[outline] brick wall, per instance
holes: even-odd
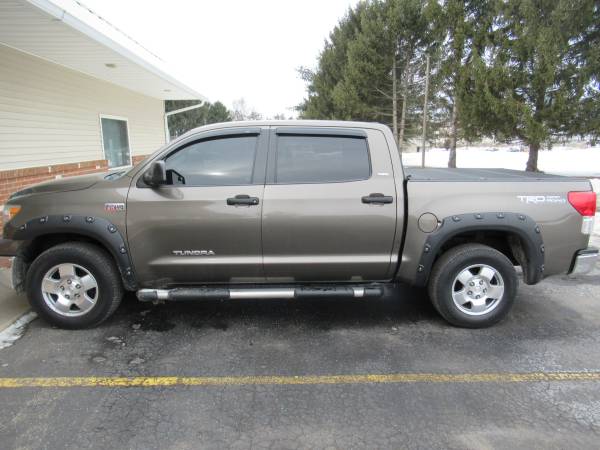
[[[0,211],[8,198],[12,193],[25,188],[31,185],[54,179],[61,176],[66,177],[108,171],[107,160],[95,160],[76,163],[62,164],[21,169],[8,170],[0,171]],[[132,157],[133,166],[144,159],[148,155],[136,155]],[[0,214],[0,238],[3,224],[2,216]]]
[[[31,185],[45,181],[52,180],[60,176],[65,177],[108,171],[107,160],[95,160],[82,162],[20,169],[8,170],[0,170],[0,208],[5,203],[10,194]],[[0,215],[0,231],[3,223]]]
[[[144,159],[148,155],[136,155],[132,157],[132,161],[133,165],[135,165]]]
[[[0,238],[2,235],[3,219],[1,213],[3,206],[10,194],[17,191],[25,188],[31,185],[54,179],[58,176],[66,177],[108,171],[107,160],[96,160],[77,163],[63,164],[22,169],[6,170],[0,170]],[[133,166],[144,159],[147,155],[137,155],[132,158]],[[8,259],[0,257],[0,268],[9,268]]]

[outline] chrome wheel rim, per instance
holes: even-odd
[[[504,283],[502,277],[498,271],[492,267],[484,264],[474,264],[460,271],[456,277],[452,285],[452,296],[455,306],[462,312],[468,315],[477,316],[487,314],[496,308],[502,300],[504,293]]]
[[[89,312],[96,304],[99,294],[99,290],[97,282],[93,275],[86,269],[79,265],[68,263],[64,263],[55,266],[48,270],[42,280],[41,290],[44,301],[49,308],[56,313],[62,316],[69,317],[74,317],[83,315]]]

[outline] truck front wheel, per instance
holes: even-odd
[[[502,253],[490,247],[479,244],[466,244],[452,248],[442,255],[435,264],[430,279],[428,288],[431,301],[438,312],[450,323],[457,326],[469,328],[481,328],[490,326],[502,320],[509,312],[514,302],[518,285],[517,274],[510,260]]]
[[[110,255],[96,245],[79,242],[69,242],[52,247],[39,255],[32,263],[27,273],[26,280],[27,295],[32,308],[46,321],[61,328],[76,329],[96,326],[109,317],[117,308],[123,296],[123,289],[119,273]]]

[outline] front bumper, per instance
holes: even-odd
[[[597,262],[599,257],[599,250],[596,248],[586,248],[588,249],[580,250],[575,254],[569,275],[581,275],[589,273],[593,269]]]

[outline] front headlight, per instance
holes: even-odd
[[[5,224],[7,223],[15,217],[21,210],[21,206],[19,205],[9,204],[5,204],[3,210],[3,223]]]

